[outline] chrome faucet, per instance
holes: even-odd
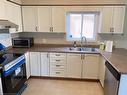
[[[87,40],[85,36],[82,36],[81,41],[81,47],[83,50],[83,46],[87,45]],[[84,43],[84,41],[85,41],[85,42]]]

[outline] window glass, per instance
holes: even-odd
[[[68,13],[67,16],[67,40],[72,41],[82,40],[81,39],[81,37],[84,36],[88,39],[86,40],[92,40],[92,41],[96,40],[96,33],[95,24],[97,24],[96,20],[97,21],[96,15],[98,14],[94,13]]]

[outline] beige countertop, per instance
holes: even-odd
[[[69,47],[71,46],[59,45],[34,45],[33,47],[29,48],[15,48],[9,47],[7,50],[8,53],[19,53],[34,52],[53,52],[68,53],[78,53],[83,54],[81,53],[85,54],[84,53],[100,54],[114,67],[119,73],[123,74],[127,74],[127,50],[125,49],[114,49],[112,53],[105,52],[105,51],[89,52],[84,52],[72,50],[70,51]],[[98,46],[93,46],[96,47]]]

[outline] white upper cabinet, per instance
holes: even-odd
[[[41,76],[49,76],[49,54],[47,53],[41,53],[41,65],[40,63],[41,71]]]
[[[99,73],[99,55],[95,54],[86,54],[84,55],[83,56],[83,65],[82,78],[93,79],[98,79]]]
[[[26,32],[37,32],[38,31],[37,28],[38,24],[37,26],[37,7],[33,6],[23,6],[22,8],[23,22],[23,30]]]
[[[37,19],[38,23],[38,31],[41,32],[50,32],[51,30],[50,26],[51,28],[51,7],[47,6],[39,6],[38,9],[38,21]]]
[[[123,33],[124,20],[125,14],[125,8],[127,7],[123,6],[104,6],[101,12],[101,20],[100,33],[116,33],[120,34]]]
[[[38,6],[34,7],[30,6],[24,6],[22,12],[23,10],[23,21],[24,31],[31,32],[38,32],[36,31],[41,32],[57,32],[62,33],[60,32],[65,32],[65,21],[64,8],[62,7],[56,7],[52,6],[54,7],[48,6]]]
[[[123,6],[118,6],[120,7],[114,7],[113,23],[114,31],[116,33],[123,33],[124,22],[125,14],[125,8],[127,7]]]
[[[74,78],[81,78],[82,67],[81,54],[67,54],[67,77]]]
[[[5,19],[5,0],[0,0],[0,19]]]
[[[64,7],[59,7],[61,6],[56,7],[58,6],[53,6],[52,9],[52,28],[53,32],[60,32],[64,33],[65,31],[65,12]]]
[[[10,2],[6,1],[5,6],[5,16],[6,20],[8,20],[17,25],[18,25],[18,30],[15,32],[22,32],[22,23],[21,10],[21,6],[15,4]]]

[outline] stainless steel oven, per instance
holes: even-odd
[[[22,56],[21,56],[15,60],[11,62],[10,63],[3,66],[2,80],[3,94],[6,95],[21,95],[19,94],[22,89],[26,86],[26,79],[27,81],[26,76],[26,71],[25,58],[23,54]]]

